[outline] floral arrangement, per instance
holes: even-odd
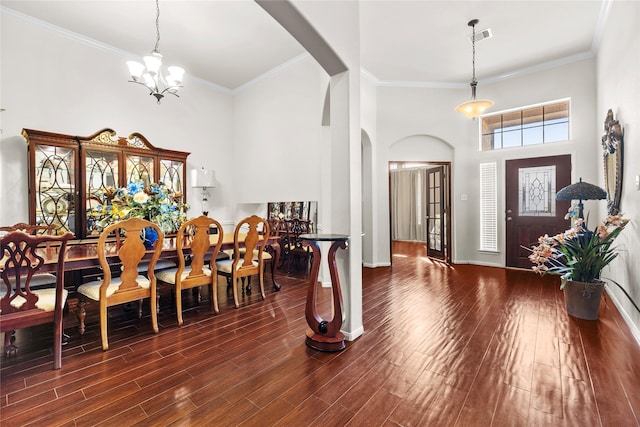
[[[99,195],[105,203],[96,207],[89,212],[89,220],[93,222],[91,227],[98,232],[111,224],[121,220],[136,217],[146,219],[155,223],[161,228],[164,233],[175,233],[186,219],[186,212],[188,205],[182,202],[182,194],[174,191],[160,182],[146,185],[141,181],[131,182],[125,187],[120,188],[108,187]]]
[[[533,264],[532,270],[540,274],[561,274],[562,282],[561,289],[567,281],[592,282],[600,282],[600,274],[603,268],[609,264],[618,255],[612,245],[617,237],[628,223],[628,219],[623,219],[621,215],[610,215],[593,231],[589,230],[584,219],[578,218],[572,227],[564,232],[551,237],[547,235],[541,236],[538,240],[538,245],[533,246],[529,258]]]

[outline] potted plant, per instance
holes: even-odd
[[[567,312],[572,316],[583,319],[594,320],[598,317],[601,296],[604,290],[604,283],[601,279],[601,273],[604,267],[617,257],[616,249],[612,246],[614,241],[628,223],[628,219],[623,219],[621,215],[610,215],[594,230],[589,230],[584,219],[577,219],[572,227],[563,233],[551,237],[547,235],[541,236],[538,240],[538,245],[533,246],[529,258],[533,264],[532,270],[540,274],[561,274],[561,289],[563,289]]]

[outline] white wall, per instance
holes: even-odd
[[[640,172],[640,35],[637,29],[637,24],[640,20],[640,2],[634,1],[612,1],[608,20],[597,56],[597,112],[595,120],[598,127],[592,142],[593,150],[601,154],[600,136],[604,133],[603,124],[607,111],[612,108],[615,117],[624,128],[624,165],[621,204],[621,210],[631,222],[616,240],[620,250],[618,259],[614,260],[610,268],[602,275],[616,281],[629,293],[637,305],[640,305],[640,218],[640,191],[636,189],[635,181]],[[614,286],[608,285],[607,290],[631,327],[636,338],[640,343],[640,315],[621,291]],[[604,172],[601,162],[598,166],[598,184],[604,187]],[[601,205],[602,215],[606,209]]]
[[[424,158],[424,144],[419,138],[406,140],[400,153],[402,159],[394,158],[393,146],[398,141],[414,135],[427,135],[453,148],[452,181],[453,230],[453,262],[471,263],[504,266],[504,218],[499,216],[499,253],[487,254],[479,251],[479,220],[477,216],[479,188],[478,181],[480,163],[494,161],[498,163],[500,178],[498,183],[499,201],[498,212],[504,211],[504,163],[506,159],[534,157],[567,153],[575,156],[572,173],[575,181],[581,176],[587,182],[598,182],[597,166],[600,158],[591,149],[596,127],[593,119],[595,110],[595,59],[588,59],[574,63],[512,79],[479,86],[483,97],[489,97],[495,101],[493,112],[564,98],[571,98],[571,141],[562,143],[550,144],[533,148],[499,150],[488,152],[479,152],[479,120],[474,121],[454,112],[456,100],[463,100],[469,97],[468,90],[455,89],[402,88],[378,87],[378,140],[376,157],[378,193],[378,263],[389,262],[388,162],[397,160],[436,161],[443,155],[437,151],[432,152],[429,158]],[[413,159],[405,155],[412,152],[417,153]],[[461,200],[464,194],[468,200]]]
[[[217,188],[212,190],[210,199],[211,215],[224,223],[232,219],[229,201],[232,194],[233,179],[232,144],[232,95],[218,92],[210,86],[186,76],[180,99],[167,96],[160,105],[140,86],[126,82],[129,78],[124,56],[117,52],[82,42],[56,31],[4,12],[1,16],[1,47],[2,55],[0,88],[2,96],[2,131],[0,145],[0,193],[0,223],[9,224],[28,220],[27,185],[27,146],[21,135],[22,128],[27,128],[82,136],[89,135],[104,128],[113,128],[121,137],[140,131],[154,146],[191,152],[187,165],[188,169],[204,166],[215,169],[218,182]],[[187,201],[193,206],[190,214],[200,214],[199,196],[188,181]]]
[[[234,135],[232,147],[234,158],[238,159],[234,172],[235,178],[234,197],[238,203],[265,203],[271,201],[320,200],[320,164],[318,160],[322,152],[320,143],[322,110],[328,77],[315,60],[310,56],[277,74],[255,84],[234,97],[233,104],[233,129]],[[246,153],[253,154],[247,158]]]

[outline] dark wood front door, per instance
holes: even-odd
[[[570,201],[556,201],[555,196],[558,191],[571,183],[571,155],[566,155],[513,160],[506,161],[505,176],[506,186],[505,191],[506,197],[505,210],[506,228],[506,267],[530,268],[532,264],[528,258],[530,251],[524,248],[530,247],[537,242],[538,237],[545,234],[552,235],[562,232],[569,227],[569,221],[564,218],[570,206]]]

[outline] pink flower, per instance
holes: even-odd
[[[596,234],[597,234],[600,240],[602,240],[606,239],[609,235],[610,234],[605,224],[599,224],[596,230]]]

